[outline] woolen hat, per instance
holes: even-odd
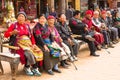
[[[104,10],[100,13],[102,14],[106,14],[106,10]]]
[[[84,13],[87,15],[88,14],[92,15],[93,14],[91,10],[88,10]]]
[[[46,18],[49,19],[55,19],[55,17],[50,15]]]
[[[22,12],[18,12],[17,17],[21,14],[22,14],[26,17],[24,18],[27,18],[27,16],[25,12],[21,11]]]

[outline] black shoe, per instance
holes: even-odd
[[[61,65],[62,67],[68,69],[69,68],[68,65],[64,64],[65,65]]]
[[[47,74],[54,75],[53,71],[51,70],[46,71],[49,73]]]
[[[61,61],[61,66],[64,68],[68,68],[68,64],[67,66],[64,61]]]
[[[90,56],[99,57],[100,55],[95,54],[91,54]]]
[[[54,72],[60,73],[62,72],[58,69],[53,69]]]
[[[67,65],[72,65],[66,61],[64,63]]]

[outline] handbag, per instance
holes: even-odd
[[[54,58],[59,58],[60,56],[60,54],[61,50],[57,48],[51,47],[53,46],[48,45],[48,47],[50,50],[50,55]]]

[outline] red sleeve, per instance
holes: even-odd
[[[14,24],[11,24],[7,31],[4,33],[4,35],[6,38],[10,37],[10,32],[12,32],[14,28]]]
[[[32,44],[35,44],[35,40],[33,35],[31,35],[31,40]]]

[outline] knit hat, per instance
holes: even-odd
[[[55,19],[55,17],[50,15],[46,18],[49,20],[50,19]]]
[[[18,12],[17,17],[21,14],[22,14],[26,17],[24,18],[27,18],[27,16],[25,12],[21,11],[22,12]]]
[[[93,14],[91,10],[88,10],[84,13],[87,15],[88,14],[92,15]]]
[[[104,10],[100,13],[102,14],[106,14],[106,11]]]

